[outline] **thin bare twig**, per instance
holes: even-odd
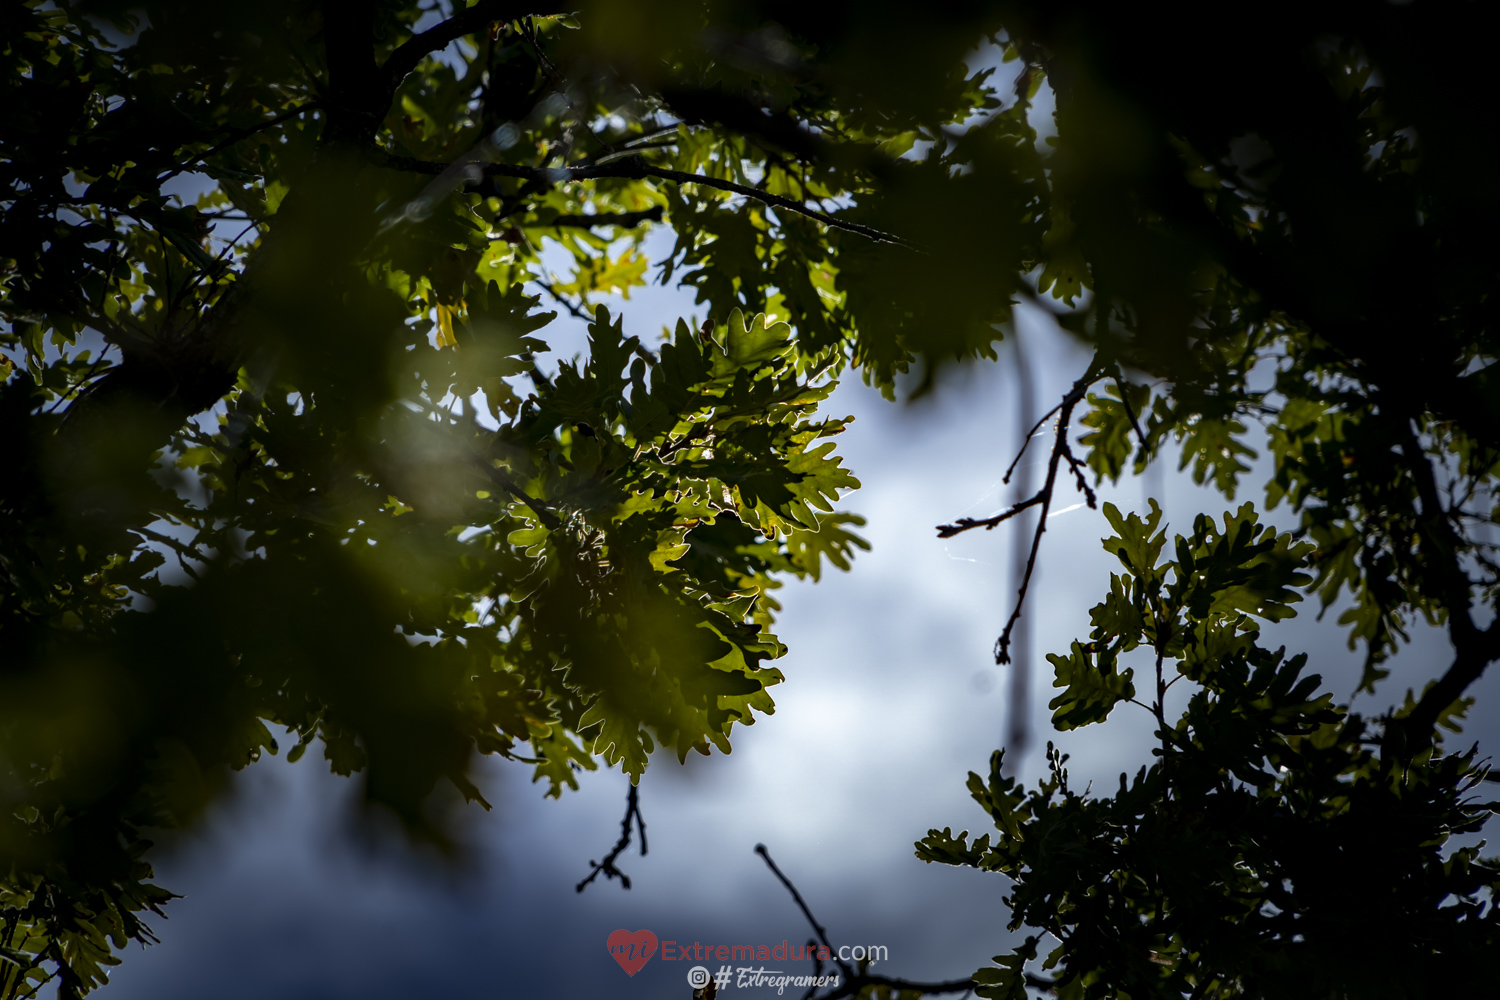
[[[1006,471],[1002,480],[1003,484],[1008,485],[1013,474],[1025,453],[1030,442],[1046,420],[1058,412],[1062,404],[1058,404],[1048,411],[1036,422],[1023,440],[1017,455]]]
[[[1001,513],[988,518],[978,519],[963,517],[951,524],[941,525],[937,528],[939,538],[947,538],[977,527],[982,527],[989,530],[1029,508],[1043,502],[1046,498],[1044,489],[1026,500],[1014,504]]]
[[[1030,507],[1040,505],[1041,509],[1019,590],[1016,604],[995,646],[996,664],[1010,664],[1009,649],[1013,630],[1020,619],[1031,580],[1034,574],[1036,559],[1055,489],[1058,466],[1065,460],[1075,479],[1075,486],[1082,492],[1089,507],[1095,508],[1098,500],[1084,477],[1084,463],[1072,454],[1068,439],[1073,410],[1084,397],[1089,387],[1106,375],[1100,357],[1096,355],[1085,374],[1074,383],[1062,400],[1048,415],[1057,413],[1057,427],[1045,482],[1037,494],[992,517],[982,519],[962,518],[951,524],[937,526],[938,537],[946,538],[977,527],[992,528]]]
[[[1147,440],[1138,422],[1137,417],[1130,402],[1127,391],[1128,384],[1117,371],[1114,376],[1114,381],[1120,393],[1121,401],[1131,426],[1137,437],[1144,456],[1147,446]]]
[[[594,870],[575,887],[579,894],[602,872],[607,879],[618,878],[622,883],[622,887],[628,891],[631,887],[630,878],[616,867],[615,860],[630,845],[633,819],[640,836],[640,855],[645,856],[648,852],[645,827],[639,807],[637,785],[631,784],[628,791],[626,812],[621,825],[621,835],[611,851],[601,862],[589,861]]]
[[[901,991],[929,994],[972,992],[978,985],[972,977],[934,982],[917,982],[856,970],[840,958],[825,929],[817,920],[795,886],[771,858],[765,844],[757,844],[754,849],[790,894],[817,936],[843,974],[843,980],[828,993],[816,998],[816,987],[810,989],[804,1000],[838,1000],[859,995],[865,989],[872,986]],[[1025,978],[1028,986],[1051,991],[1055,985],[1052,980],[1026,974]],[[821,959],[815,959],[815,977],[822,978]]]
[[[788,891],[821,942],[847,977],[853,974],[849,966],[839,958],[828,937],[825,929],[816,919],[796,888],[775,863],[764,844],[756,844],[754,850]]]
[[[533,275],[529,280],[540,287],[555,301],[577,319],[587,322],[592,323],[594,318],[557,291],[554,285],[545,279]]]

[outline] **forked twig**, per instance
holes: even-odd
[[[631,842],[631,825],[633,819],[640,836],[640,855],[645,856],[648,852],[645,827],[639,807],[637,786],[630,784],[627,798],[627,808],[621,826],[621,836],[607,856],[600,862],[590,861],[592,872],[575,887],[579,894],[602,872],[608,879],[619,878],[624,889],[629,890],[631,886],[630,878],[616,867],[615,861]]]
[[[772,872],[788,891],[821,942],[843,974],[843,979],[829,992],[817,997],[815,986],[808,990],[803,1000],[840,1000],[858,995],[868,987],[883,987],[890,990],[923,994],[971,993],[978,985],[972,977],[936,982],[917,982],[874,974],[862,969],[857,971],[841,958],[831,942],[824,927],[818,922],[795,886],[771,858],[764,844],[757,844],[754,848]],[[1026,974],[1027,986],[1050,991],[1056,986],[1052,980]],[[815,977],[821,978],[822,972],[821,960],[815,959]]]
[[[1036,494],[989,518],[962,518],[953,523],[937,526],[939,538],[947,538],[978,527],[989,530],[1033,506],[1041,507],[1015,606],[995,646],[996,664],[1009,664],[1011,635],[1021,616],[1055,490],[1058,467],[1064,460],[1073,474],[1076,488],[1084,495],[1088,507],[1096,509],[1097,499],[1084,474],[1085,463],[1074,456],[1068,442],[1072,413],[1085,396],[1089,387],[1109,373],[1097,354],[1086,372],[1074,383],[1059,404],[1042,417],[1022,445],[1021,452],[1043,422],[1053,415],[1057,416],[1056,432],[1045,483]],[[1019,454],[1006,474],[1006,482],[1020,459]]]

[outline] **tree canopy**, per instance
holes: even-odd
[[[1494,535],[1500,404],[1495,382],[1499,130],[1483,103],[1486,36],[1471,5],[1288,5],[1176,15],[1080,1],[943,5],[595,2],[561,16],[505,0],[441,3],[286,0],[241,4],[28,1],[0,11],[8,98],[0,112],[1,437],[8,449],[0,496],[0,997],[88,993],[172,895],[150,877],[148,830],[191,824],[233,772],[285,746],[292,760],[312,746],[417,838],[447,845],[439,785],[485,804],[470,774],[476,752],[513,759],[556,795],[601,763],[638,778],[652,753],[727,752],[733,727],[771,713],[782,645],[771,631],[780,581],[850,566],[861,520],[839,506],[857,481],[834,451],[845,421],[819,411],[838,378],[854,373],[889,394],[941,392],[948,365],[995,358],[1020,303],[1043,304],[1095,353],[1032,446],[1049,449],[1044,486],[1008,512],[941,527],[948,536],[1051,506],[1056,490],[1139,472],[1168,451],[1233,505],[1180,527],[1106,508],[1120,565],[1080,640],[1054,655],[1057,730],[1104,722],[1122,701],[1146,704],[1158,721],[1159,757],[1111,796],[1072,789],[1056,750],[1049,781],[1027,790],[995,760],[969,787],[997,828],[977,839],[934,829],[917,855],[1005,874],[1022,947],[956,986],[1003,998],[1041,987],[1068,997],[1408,996],[1477,994],[1496,944],[1495,865],[1449,839],[1482,828],[1484,763],[1454,741],[1474,683],[1500,652]],[[1364,690],[1402,688],[1390,661],[1419,619],[1447,630],[1452,661],[1399,709],[1367,719],[1325,686],[1306,656],[1261,642],[1305,594],[1317,598],[1365,655]],[[657,335],[597,303],[655,280],[690,287],[702,312]],[[1301,526],[1279,535],[1239,496],[1259,428],[1270,445],[1266,506],[1287,505]],[[541,370],[557,309],[589,320],[587,354]],[[1181,679],[1194,690],[1183,715],[1169,718],[1165,691]],[[664,227],[677,238],[669,254],[648,260],[645,235]],[[1005,664],[1025,585],[995,648]],[[1044,515],[1025,544],[1044,561]],[[868,975],[845,990],[898,989]]]

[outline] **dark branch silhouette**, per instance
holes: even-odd
[[[1019,450],[1015,458],[1007,468],[1002,481],[1008,485],[1031,441],[1047,419],[1056,414],[1062,405],[1058,404],[1044,414],[1036,422],[1022,440]]]
[[[1133,407],[1130,402],[1126,388],[1128,384],[1117,370],[1113,377],[1121,399],[1122,405],[1140,445],[1142,457],[1145,456],[1148,443],[1140,425]]]
[[[989,530],[1033,506],[1041,506],[1016,604],[995,646],[996,664],[1008,664],[1012,632],[1022,613],[1030,582],[1034,574],[1035,563],[1054,493],[1058,467],[1065,460],[1075,479],[1075,486],[1084,496],[1089,508],[1097,508],[1096,496],[1084,476],[1084,464],[1072,454],[1068,439],[1073,410],[1084,397],[1089,387],[1106,375],[1106,370],[1097,354],[1084,375],[1074,383],[1060,403],[1039,421],[1020,448],[1023,452],[1030,439],[1049,415],[1057,414],[1057,428],[1045,483],[1036,494],[987,519],[962,518],[951,524],[937,526],[938,537],[947,538],[978,527]],[[1004,478],[1007,483],[1019,460],[1019,455]]]
[[[380,69],[383,84],[388,94],[393,93],[402,80],[418,66],[423,58],[432,52],[439,51],[456,39],[475,32],[494,22],[508,22],[535,12],[535,6],[511,0],[479,0],[479,2],[426,31],[416,34],[392,52]]]
[[[544,502],[527,494],[522,487],[503,470],[484,460],[480,460],[479,467],[489,478],[513,497],[527,506],[537,517],[540,521],[550,529],[555,529],[561,526],[563,522],[553,510]]]
[[[533,276],[530,280],[541,288],[559,305],[576,318],[585,322],[593,322],[593,317],[561,293],[557,291],[555,285],[545,279]]]
[[[626,811],[621,826],[621,835],[611,851],[600,862],[590,861],[592,872],[575,887],[579,894],[602,872],[608,879],[618,878],[626,890],[631,888],[630,878],[616,867],[615,861],[630,844],[632,834],[631,827],[633,819],[640,836],[640,855],[645,856],[648,852],[645,827],[639,807],[637,785],[631,784],[628,791]]]
[[[769,854],[764,844],[757,844],[754,850],[763,860],[772,872],[788,891],[822,943],[828,949],[834,960],[847,977],[852,975],[852,970],[846,963],[839,959],[827,935],[825,928],[818,922],[794,885],[781,871]]]
[[[483,176],[509,177],[550,184],[604,177],[639,179],[650,177],[682,183],[692,183],[744,196],[763,204],[814,219],[829,227],[863,236],[876,242],[892,244],[917,251],[921,248],[896,235],[838,218],[791,199],[726,180],[705,175],[649,166],[632,153],[622,159],[575,167],[542,167],[513,164],[491,163],[482,165]],[[371,157],[382,166],[415,173],[442,175],[453,165],[373,152]]]
[[[1464,691],[1482,675],[1489,664],[1500,657],[1500,626],[1495,621],[1481,629],[1473,618],[1471,603],[1471,580],[1456,558],[1443,561],[1435,572],[1440,578],[1440,601],[1446,613],[1446,626],[1456,655],[1451,665],[1422,695],[1413,710],[1399,722],[1409,751],[1430,744],[1436,726],[1444,711],[1462,696]],[[1401,423],[1403,433],[1398,444],[1409,464],[1422,506],[1422,526],[1443,552],[1461,551],[1461,540],[1453,525],[1453,513],[1443,505],[1432,466],[1408,420]]]
[[[663,207],[659,205],[646,210],[616,213],[601,213],[590,215],[560,215],[543,225],[551,227],[592,228],[607,226],[618,226],[624,228],[633,228],[644,222],[661,222],[663,217]]]
[[[972,977],[932,982],[921,982],[874,974],[851,966],[839,957],[827,934],[826,929],[819,923],[796,887],[774,862],[764,844],[757,844],[754,849],[771,871],[787,890],[821,942],[843,974],[841,982],[829,992],[818,996],[816,987],[809,989],[803,1000],[836,1000],[856,996],[865,989],[872,986],[928,994],[971,992],[979,985]],[[1056,985],[1052,980],[1027,974],[1026,979],[1027,985],[1051,992]],[[822,978],[821,960],[815,959],[815,976]]]

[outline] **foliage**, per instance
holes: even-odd
[[[1051,781],[1028,793],[998,770],[970,785],[1000,827],[997,842],[933,833],[921,856],[1025,876],[1012,895],[1018,924],[1057,935],[1056,988],[1072,995],[1322,995],[1460,987],[1494,939],[1490,866],[1444,838],[1477,829],[1484,811],[1465,798],[1482,765],[1433,741],[1500,648],[1491,524],[1497,453],[1492,165],[1500,140],[1483,105],[1486,32],[1428,4],[1196,12],[1192,21],[1117,5],[991,3],[920,14],[887,5],[594,2],[565,17],[498,0],[462,5],[285,0],[250,5],[25,1],[0,11],[6,71],[0,168],[0,428],[10,452],[0,492],[0,996],[88,992],[170,894],[151,883],[143,830],[192,822],[235,768],[313,745],[417,836],[446,845],[441,785],[483,802],[470,772],[474,751],[518,760],[554,795],[600,759],[638,778],[654,748],[727,752],[732,727],[773,711],[775,587],[850,562],[860,519],[834,507],[856,482],[832,452],[843,421],[816,412],[847,367],[887,393],[940,391],[946,363],[995,356],[1019,302],[1045,306],[1098,353],[1060,410],[1044,510],[1060,469],[1114,479],[1176,447],[1195,478],[1234,498],[1257,457],[1251,428],[1264,426],[1272,469],[1266,500],[1301,517],[1291,536],[1262,528],[1251,506],[1196,525],[1169,549],[1159,517],[1111,517],[1122,565],[1084,640],[1057,656],[1059,729],[1104,721],[1152,660],[1161,758],[1111,799],[1070,792],[1058,756]],[[1365,687],[1374,691],[1418,618],[1448,629],[1453,663],[1402,711],[1364,720],[1321,690],[1302,657],[1261,647],[1262,624],[1287,617],[1301,591],[1315,592],[1366,653]],[[654,280],[687,286],[703,309],[657,341],[597,305]],[[559,342],[539,296],[589,322],[588,354],[543,370],[536,356]],[[986,994],[1013,995],[1033,983],[1034,942],[977,976]],[[1180,678],[1194,689],[1181,720],[1166,719],[1165,687]],[[676,239],[653,261],[657,226]]]
[[[1493,541],[1496,462],[1493,295],[1492,201],[1471,215],[1473,172],[1497,144],[1492,122],[1457,92],[1478,66],[1457,22],[1431,8],[1325,8],[1302,22],[1272,11],[1198,18],[1187,36],[1142,11],[1064,4],[1010,9],[1011,50],[1052,82],[1057,104],[1053,167],[1051,252],[1037,286],[1064,301],[1080,289],[1093,295],[1060,321],[1098,346],[1080,442],[1098,479],[1142,471],[1172,443],[1194,478],[1233,498],[1257,455],[1248,428],[1259,422],[1268,442],[1267,505],[1288,504],[1301,523],[1290,535],[1260,527],[1252,504],[1169,540],[1159,514],[1124,517],[1105,507],[1115,534],[1103,544],[1125,567],[1092,613],[1089,639],[1048,657],[1056,672],[1053,725],[1060,730],[1102,722],[1125,700],[1156,717],[1158,759],[1108,797],[1070,788],[1062,752],[1049,748],[1050,778],[1027,790],[994,759],[987,779],[970,774],[970,791],[996,824],[994,839],[934,830],[917,845],[920,858],[1004,873],[1011,878],[1012,929],[1036,932],[974,977],[980,996],[1023,997],[1046,969],[1060,997],[1421,997],[1483,992],[1500,928],[1494,904],[1500,869],[1475,840],[1496,805],[1479,794],[1489,768],[1474,748],[1445,751],[1441,731],[1457,732],[1473,700],[1463,693],[1500,654]],[[1446,629],[1452,656],[1434,681],[1372,719],[1337,701],[1302,655],[1262,645],[1262,634],[1310,590],[1366,652],[1361,690],[1376,694],[1414,620]],[[1186,709],[1171,718],[1166,689],[1188,683]]]
[[[1259,527],[1249,504],[1225,518],[1222,530],[1201,516],[1191,537],[1175,536],[1176,559],[1161,558],[1168,539],[1155,505],[1147,519],[1105,508],[1117,534],[1103,542],[1126,569],[1091,615],[1095,627],[1086,646],[1075,643],[1073,657],[1049,656],[1058,671],[1054,723],[1060,730],[1105,719],[1117,701],[1132,699],[1128,672],[1113,674],[1116,658],[1138,648],[1154,654],[1160,743],[1157,764],[1121,781],[1112,799],[1071,789],[1064,754],[1048,746],[1049,779],[1029,791],[1002,771],[1003,752],[995,752],[988,779],[970,773],[969,791],[994,820],[998,839],[934,830],[917,846],[920,858],[1003,873],[1013,879],[1011,928],[1035,928],[1059,941],[1042,968],[1059,968],[1061,996],[1400,996],[1481,991],[1500,919],[1486,897],[1500,886],[1500,869],[1471,846],[1442,850],[1449,837],[1479,831],[1493,806],[1470,795],[1484,774],[1472,751],[1448,755],[1432,745],[1406,759],[1373,751],[1369,721],[1334,702],[1316,674],[1305,674],[1308,658],[1261,646],[1261,624],[1290,616],[1313,545]],[[1036,934],[976,978],[983,996],[1023,998],[1025,964],[1039,955]],[[1165,690],[1182,679],[1196,686],[1180,719],[1166,721]],[[1099,679],[1122,675],[1124,691]]]

